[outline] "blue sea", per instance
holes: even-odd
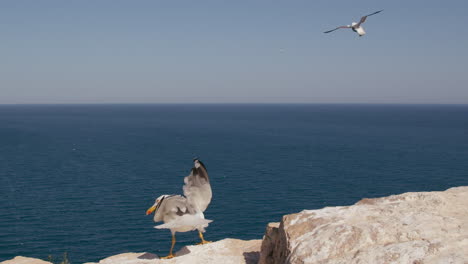
[[[183,177],[190,173],[193,157],[197,156],[206,164],[211,180],[213,199],[205,214],[205,218],[213,220],[205,235],[205,239],[216,241],[224,238],[261,239],[268,222],[280,221],[282,215],[329,206],[350,205],[365,197],[376,197],[415,191],[439,191],[455,186],[468,185],[468,105],[288,105],[260,104],[196,105],[163,104],[155,105],[0,105],[0,261],[20,255],[45,259],[50,255],[58,259],[67,251],[71,263],[94,261],[123,252],[150,252],[166,256],[170,247],[170,231],[154,229],[155,223],[145,212],[160,194],[182,194]],[[176,249],[199,242],[197,232],[178,233]]]

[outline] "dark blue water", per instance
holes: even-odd
[[[468,185],[468,106],[380,105],[112,105],[24,106],[0,106],[0,261],[21,255],[46,259],[48,255],[60,256],[67,251],[72,262],[95,261],[114,254],[131,251],[167,254],[170,244],[170,233],[166,230],[156,230],[151,216],[145,216],[145,210],[154,203],[154,198],[162,194],[182,193],[183,178],[188,174],[192,165],[192,157],[197,156],[206,164],[212,181],[213,199],[204,216],[213,220],[206,233],[207,240],[217,240],[229,237],[245,239],[260,239],[268,222],[279,221],[282,215],[327,206],[352,204],[364,197],[375,197],[411,191],[443,190],[453,186]],[[198,242],[197,233],[191,232],[178,235],[177,248]]]

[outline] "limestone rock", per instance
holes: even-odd
[[[330,207],[317,210],[306,210],[296,214],[285,215],[280,224],[270,224],[267,228],[262,245],[260,264],[273,263],[315,263],[326,264],[371,263],[420,264],[443,263],[464,264],[468,263],[468,187],[456,187],[443,192],[431,192],[409,193],[374,199],[364,199],[352,206],[340,207]]]
[[[40,259],[18,256],[13,259],[0,262],[0,264],[52,264],[51,262],[40,260]]]
[[[263,239],[261,247],[261,254],[259,263],[275,263],[274,259],[280,259],[281,257],[274,253],[283,253],[283,249],[288,245],[282,244],[287,240],[278,238],[279,234],[279,227],[280,223],[278,222],[276,223],[268,223]]]
[[[125,253],[109,257],[100,261],[99,264],[113,264],[117,263],[128,264],[180,264],[178,263],[209,264],[211,263],[216,264],[240,264],[244,263],[249,264],[253,264],[258,262],[260,251],[261,240],[254,240],[246,241],[235,239],[225,239],[223,240],[203,245],[187,246],[178,251],[175,258],[166,260],[160,259],[155,255],[150,253]],[[84,263],[87,264],[98,264],[96,263]]]

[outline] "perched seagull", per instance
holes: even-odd
[[[212,196],[212,192],[206,168],[202,162],[196,157],[190,175],[184,178],[184,183],[183,190],[185,197],[180,195],[162,195],[157,198],[153,206],[148,209],[146,213],[148,215],[155,212],[154,221],[157,222],[163,221],[165,223],[154,227],[160,229],[165,228],[170,230],[172,234],[172,243],[169,255],[162,258],[167,259],[174,258],[173,249],[176,242],[175,235],[176,232],[185,232],[198,230],[201,241],[199,244],[205,244],[210,242],[205,240],[202,233],[212,220],[205,219],[203,213],[210,203]]]
[[[325,33],[329,33],[342,28],[350,28],[355,32],[361,37],[366,34],[366,33],[361,25],[362,24],[366,21],[367,17],[377,14],[383,11],[384,10],[381,10],[365,16],[364,16],[360,19],[359,23],[354,22],[350,25],[337,27],[337,28],[324,32]]]

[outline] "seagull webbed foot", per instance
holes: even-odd
[[[169,255],[165,257],[161,257],[160,259],[171,259],[175,257],[175,255],[173,255],[172,253],[170,254]]]
[[[202,245],[206,244],[211,243],[211,241],[207,241],[205,240],[203,235],[202,232],[199,231],[199,236],[201,240],[201,242],[196,244],[198,245]]]
[[[196,244],[197,245],[202,245],[212,243],[212,241],[210,241],[202,240],[202,241]]]

